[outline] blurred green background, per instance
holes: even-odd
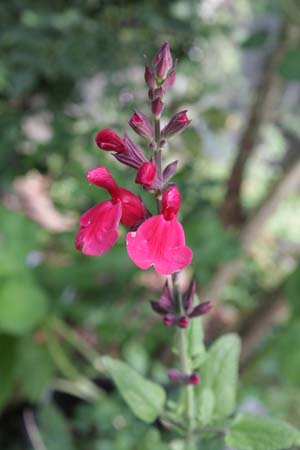
[[[0,448],[4,450],[32,450],[36,425],[48,450],[96,450],[167,449],[157,427],[147,428],[133,417],[107,380],[101,379],[84,357],[87,351],[120,356],[141,372],[167,385],[164,366],[172,364],[171,345],[173,332],[164,328],[149,308],[149,300],[158,297],[163,281],[150,270],[142,274],[128,258],[124,246],[125,228],[120,230],[121,238],[111,251],[101,257],[86,257],[75,250],[73,244],[78,218],[88,207],[106,198],[106,194],[85,182],[85,172],[92,167],[106,164],[122,186],[132,189],[133,173],[96,148],[93,137],[98,130],[109,127],[121,133],[130,131],[127,121],[135,108],[150,112],[143,77],[143,54],[150,60],[164,40],[169,41],[174,57],[179,59],[176,85],[168,94],[164,121],[180,109],[188,109],[193,125],[173,141],[165,156],[165,161],[180,160],[176,179],[183,196],[181,215],[188,243],[194,250],[194,263],[182,279],[184,286],[194,273],[203,298],[210,297],[215,308],[207,324],[208,343],[225,330],[239,330],[244,343],[239,408],[251,411],[264,411],[299,425],[300,349],[300,271],[299,266],[300,244],[300,45],[300,8],[297,0],[159,0],[132,1],[3,0],[0,4],[0,146],[1,185],[0,237]],[[227,214],[229,202],[224,201],[233,162],[244,147],[248,149],[240,198],[240,208],[233,217]],[[146,197],[136,185],[134,191]],[[175,439],[170,448],[178,449]]]

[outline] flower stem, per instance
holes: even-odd
[[[195,418],[195,412],[194,391],[192,385],[187,385],[184,387],[185,403],[186,433],[185,441],[186,443],[186,450],[195,450],[194,436]],[[187,333],[185,329],[178,329],[178,347],[181,369],[184,374],[190,375],[191,369],[188,353],[188,346]],[[162,178],[162,152],[160,146],[161,133],[160,130],[160,119],[154,118],[155,139],[157,146],[156,150],[154,152],[154,158],[157,168],[159,176]],[[184,315],[184,310],[181,290],[179,284],[179,272],[172,274],[171,283],[174,297],[181,315]],[[155,195],[158,212],[159,214],[161,210],[161,191],[157,191]]]
[[[185,393],[185,404],[186,428],[186,438],[187,450],[192,450],[194,447],[194,439],[193,435],[195,424],[195,411],[194,390],[193,385],[187,385],[184,387]],[[188,375],[192,372],[190,361],[188,354],[188,348],[187,329],[178,329],[178,348],[179,356],[180,360],[181,370],[184,374]],[[184,314],[182,295],[179,284],[179,272],[172,274],[171,281],[172,279],[172,286],[174,298],[178,306],[180,314]]]

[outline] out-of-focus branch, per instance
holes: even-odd
[[[279,320],[279,316],[282,316],[281,312],[286,300],[284,293],[284,289],[285,282],[282,283],[266,295],[264,300],[260,306],[241,323],[236,331],[240,334],[242,341],[241,366],[241,370],[245,369],[251,361],[253,355],[259,344],[269,329],[275,325]]]
[[[220,210],[220,216],[225,226],[240,227],[245,220],[241,202],[241,191],[246,165],[254,150],[257,142],[259,131],[264,119],[270,95],[273,91],[273,87],[276,80],[276,67],[285,49],[288,35],[289,27],[287,22],[283,22],[278,33],[277,42],[266,58],[264,66],[261,72],[261,76],[258,82],[249,114],[248,121],[238,143],[237,155],[234,161],[227,183],[227,188],[224,200]]]
[[[241,231],[241,245],[246,255],[250,253],[257,239],[262,233],[265,225],[267,221],[276,210],[280,204],[286,200],[294,192],[300,189],[300,150],[295,158],[290,161],[284,173],[267,197],[253,215],[244,226]],[[224,288],[238,276],[242,269],[244,264],[244,259],[242,256],[221,266],[201,296],[202,301],[213,301],[215,305],[223,292]],[[297,146],[300,146],[299,141]]]

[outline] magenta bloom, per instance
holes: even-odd
[[[116,133],[113,130],[109,129],[105,129],[99,132],[98,132],[95,138],[95,139],[97,146],[103,150],[109,151],[122,152],[125,150],[123,139]]]
[[[102,202],[92,207],[82,215],[79,222],[80,227],[75,239],[75,245],[77,249],[88,255],[99,255],[104,253],[114,245],[118,237],[118,226],[120,222],[130,227],[134,227],[143,221],[147,214],[147,212],[140,198],[131,192],[117,185],[110,173],[105,167],[98,167],[87,172],[87,178],[90,183],[106,189],[111,196],[111,200]]]
[[[171,186],[163,193],[162,204],[162,213],[148,219],[140,225],[136,232],[129,232],[127,235],[127,247],[128,255],[137,266],[142,269],[147,269],[153,265],[155,269],[159,274],[170,274],[179,271],[191,263],[192,257],[192,250],[185,245],[185,237],[182,225],[177,221],[176,217],[180,207],[181,199],[180,193],[176,186]]]

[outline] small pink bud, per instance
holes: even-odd
[[[204,302],[199,304],[191,311],[191,312],[189,315],[190,318],[198,317],[202,315],[207,314],[212,308],[212,306],[210,302]]]
[[[147,188],[150,188],[156,174],[156,167],[153,163],[149,162],[144,162],[140,167],[138,171],[136,176],[135,183],[139,184]]]
[[[144,76],[146,84],[147,84],[150,89],[154,89],[156,87],[156,83],[155,78],[153,73],[150,69],[146,62],[145,63],[145,72]]]
[[[178,326],[181,328],[187,328],[189,324],[189,320],[188,317],[184,316],[182,316],[178,321]]]
[[[164,103],[161,99],[160,97],[157,97],[152,103],[151,107],[153,115],[157,118],[159,118],[164,108]]]
[[[180,370],[174,369],[170,369],[168,372],[168,376],[169,380],[173,382],[182,384],[186,384],[186,375],[179,371]]]
[[[180,193],[178,189],[175,185],[170,185],[163,194],[162,197],[162,213],[166,221],[167,220],[172,220],[177,214],[179,210],[181,202],[181,197]]]
[[[175,316],[171,314],[168,314],[164,317],[163,322],[165,326],[171,326],[175,324],[176,320]]]
[[[200,378],[198,374],[196,373],[194,373],[190,375],[189,379],[189,383],[193,385],[195,385],[199,384],[200,380]]]
[[[164,42],[164,43],[153,58],[153,64],[155,72],[155,76],[160,80],[164,80],[167,76],[169,71],[172,67],[173,66],[173,62],[168,42]]]
[[[169,73],[164,83],[163,84],[163,88],[166,90],[173,86],[174,82],[175,84],[176,74],[176,61],[175,64],[174,69],[170,72]]]
[[[121,153],[125,150],[123,139],[116,133],[113,130],[109,129],[105,129],[99,132],[98,132],[95,138],[96,143],[98,147],[104,150],[109,151],[113,151]]]
[[[129,124],[136,133],[148,140],[152,142],[154,135],[153,129],[149,120],[146,115],[138,111],[135,111],[133,115],[128,122]]]
[[[161,134],[162,136],[163,137],[167,139],[173,137],[173,136],[178,134],[184,130],[191,122],[191,121],[187,116],[186,112],[188,111],[186,110],[179,112],[174,115],[169,122],[163,129]]]
[[[176,171],[178,162],[177,160],[175,161],[174,161],[167,166],[166,167],[163,172],[163,179],[164,183],[165,183],[170,180]]]

